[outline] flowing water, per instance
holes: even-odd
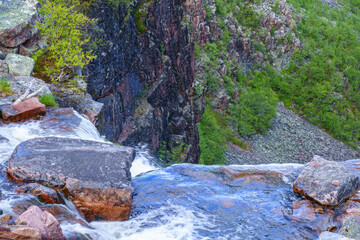
[[[105,240],[110,239],[147,240],[235,239],[315,239],[327,223],[318,213],[315,219],[303,218],[297,218],[293,204],[304,200],[293,194],[292,183],[304,166],[296,164],[245,166],[206,166],[186,164],[174,165],[166,168],[162,168],[156,164],[156,160],[148,153],[146,145],[141,145],[136,148],[137,152],[131,171],[133,178],[134,191],[132,212],[129,220],[122,222],[95,222],[87,223],[77,212],[70,200],[63,199],[64,204],[45,205],[31,195],[14,193],[15,186],[6,179],[6,167],[9,157],[16,146],[21,142],[32,138],[50,136],[78,138],[99,141],[106,141],[98,133],[90,121],[75,112],[66,117],[57,116],[52,118],[50,113],[46,121],[42,120],[0,126],[0,135],[6,139],[0,138],[0,161],[1,167],[0,184],[1,194],[0,207],[4,214],[18,215],[32,204],[58,212],[56,216],[60,223],[66,237],[73,239],[88,239]]]

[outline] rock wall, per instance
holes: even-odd
[[[100,132],[110,140],[126,145],[132,145],[142,142],[148,143],[154,151],[165,144],[166,149],[180,148],[178,161],[189,162],[198,162],[200,151],[198,143],[198,132],[190,98],[195,74],[194,63],[194,46],[190,39],[190,26],[184,17],[184,2],[176,0],[169,0],[156,2],[141,2],[130,15],[124,6],[114,7],[102,2],[95,3],[92,16],[98,19],[98,30],[93,30],[93,36],[101,38],[102,42],[97,51],[98,58],[88,67],[88,91],[96,100],[105,104],[104,119],[100,126]],[[145,16],[139,17],[139,11],[146,11]],[[142,25],[145,29],[141,29]]]

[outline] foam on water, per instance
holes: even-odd
[[[159,208],[137,216],[127,221],[121,222],[92,222],[91,226],[95,228],[97,233],[100,233],[108,239],[139,240],[139,239],[156,240],[162,239],[173,240],[182,240],[201,239],[196,234],[202,226],[211,224],[205,215],[197,213],[182,206],[174,205],[169,202],[168,204]]]

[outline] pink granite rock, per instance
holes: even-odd
[[[63,234],[59,223],[52,214],[46,211],[42,211],[39,207],[35,206],[31,206],[28,210],[19,216],[15,222],[15,225],[26,225],[39,230],[42,239],[49,239],[66,240]]]
[[[19,103],[15,105],[11,105],[5,106],[1,108],[2,112],[2,116],[5,121],[13,122],[38,115],[45,115],[46,113],[46,107],[44,104],[40,103],[38,99],[35,97],[28,99]]]

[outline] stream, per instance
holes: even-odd
[[[0,181],[1,196],[0,207],[4,214],[10,214],[15,218],[30,205],[37,205],[44,209],[51,209],[60,223],[65,236],[69,239],[81,239],[108,240],[116,239],[153,240],[227,239],[315,239],[326,227],[328,214],[325,210],[322,214],[316,213],[316,218],[297,218],[293,205],[304,200],[294,193],[292,189],[292,183],[303,168],[301,164],[276,164],[249,166],[208,166],[185,164],[179,164],[168,167],[162,168],[156,163],[156,159],[149,155],[146,144],[136,147],[137,153],[131,169],[134,190],[132,212],[128,221],[118,222],[95,222],[87,223],[77,212],[71,202],[63,197],[63,204],[44,204],[31,195],[15,193],[16,185],[8,181],[6,177],[6,167],[11,153],[20,142],[37,137],[51,136],[77,138],[99,141],[106,141],[97,131],[91,122],[76,112],[68,112],[64,114],[54,109],[45,117],[36,121],[0,125],[0,161],[1,168]]]

